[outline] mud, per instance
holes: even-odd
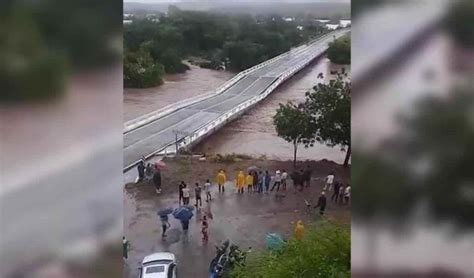
[[[159,208],[178,205],[177,183],[182,179],[189,185],[197,181],[203,183],[208,177],[213,182],[216,171],[221,168],[225,168],[229,180],[233,180],[236,169],[244,169],[253,165],[273,171],[277,169],[291,169],[291,163],[265,160],[246,160],[230,163],[193,161],[186,159],[167,161],[167,169],[163,171],[164,192],[160,195],[156,194],[151,184],[127,184],[124,194],[124,233],[131,244],[131,248],[125,269],[127,277],[137,277],[139,264],[143,257],[151,253],[166,251],[174,253],[178,260],[178,272],[180,277],[207,277],[209,264],[215,254],[214,246],[224,240],[229,239],[243,248],[252,247],[255,251],[264,248],[264,237],[267,232],[276,232],[288,237],[292,235],[293,223],[301,218],[305,223],[312,220],[318,219],[314,211],[308,211],[304,203],[305,199],[315,204],[322,185],[322,180],[330,170],[336,169],[338,179],[347,182],[349,178],[349,170],[327,161],[311,162],[313,177],[311,187],[302,193],[294,191],[290,181],[285,196],[281,201],[276,199],[275,193],[266,194],[246,193],[242,195],[237,194],[231,181],[227,182],[225,193],[219,193],[214,184],[212,190],[213,200],[206,204],[204,198],[202,211],[210,210],[214,217],[209,222],[209,241],[206,245],[202,241],[200,232],[201,226],[198,220],[202,215],[198,210],[190,223],[190,229],[187,234],[183,233],[179,222],[170,216],[171,229],[167,232],[168,236],[164,241],[161,237],[161,227],[156,213]],[[327,218],[346,223],[350,222],[350,208],[329,202],[327,210]],[[191,195],[191,204],[195,203]],[[305,167],[302,162],[298,167]]]

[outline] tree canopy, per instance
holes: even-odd
[[[351,89],[351,85],[350,81],[344,81],[342,76],[339,75],[336,80],[332,80],[328,83],[320,83],[314,87],[312,91],[306,93],[306,101],[305,105],[306,113],[310,114],[311,125],[313,132],[313,138],[332,147],[339,145],[347,148],[346,157],[343,164],[347,166],[350,156],[350,137]]]
[[[449,32],[456,42],[462,46],[470,48],[474,48],[474,2],[470,0],[463,0],[459,1],[453,1],[452,5],[446,17],[446,25]]]
[[[294,167],[296,164],[296,158],[298,145],[311,140],[313,133],[311,129],[311,123],[309,115],[304,111],[303,105],[297,106],[290,102],[286,104],[280,104],[280,105],[273,119],[276,130],[279,136],[288,142],[293,144],[294,148]]]
[[[272,15],[259,16],[243,15],[226,15],[194,11],[184,11],[172,6],[167,16],[162,15],[155,18],[134,18],[132,23],[124,26],[124,43],[125,51],[135,52],[140,49],[149,52],[155,64],[163,65],[166,73],[176,73],[185,71],[189,68],[181,62],[189,56],[195,56],[203,58],[210,62],[202,63],[207,67],[219,68],[225,64],[228,69],[236,71],[244,70],[287,51],[293,46],[303,43],[311,38],[329,32],[326,28],[312,21],[302,19],[296,22],[286,22],[280,16]],[[299,25],[303,26],[303,30],[297,29]]]
[[[338,64],[346,65],[351,64],[351,41],[350,36],[344,36],[330,43],[327,53],[328,57],[333,63]]]

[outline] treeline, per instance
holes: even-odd
[[[292,21],[286,21],[277,15],[262,15],[258,16],[242,15],[224,15],[193,11],[183,11],[171,6],[167,15],[163,15],[150,19],[134,19],[132,23],[124,26],[124,44],[125,48],[124,81],[125,87],[148,87],[160,84],[164,73],[182,73],[189,67],[181,62],[185,59],[192,56],[203,58],[207,61],[200,66],[216,69],[223,68],[235,71],[240,71],[246,69],[287,51],[293,46],[303,43],[312,37],[328,32],[326,28],[314,20],[304,19]]]
[[[327,53],[328,57],[331,61],[332,62],[336,64],[347,65],[351,64],[351,40],[350,36],[344,36],[330,43]]]

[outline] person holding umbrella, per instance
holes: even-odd
[[[161,173],[159,169],[158,169],[154,172],[153,177],[153,182],[155,186],[156,190],[156,193],[159,194],[161,193]]]
[[[189,221],[193,216],[193,212],[192,214],[193,207],[191,206],[186,206],[186,205],[178,208],[173,211],[173,216],[180,221],[184,232],[188,232],[187,231],[189,227]]]

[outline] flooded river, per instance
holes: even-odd
[[[163,85],[157,87],[142,89],[124,89],[124,121],[130,120],[168,105],[187,98],[206,93],[215,89],[235,75],[229,72],[204,69],[190,64],[191,69],[184,73],[165,76]]]
[[[280,103],[285,103],[289,101],[296,102],[303,102],[305,98],[305,93],[309,90],[318,82],[322,82],[324,79],[317,79],[317,75],[322,72],[325,79],[331,78],[330,72],[341,68],[331,64],[327,58],[321,58],[316,60],[307,67],[274,91],[271,95],[244,114],[239,118],[212,135],[194,149],[195,152],[228,154],[232,152],[257,156],[265,155],[268,159],[284,160],[293,159],[293,145],[278,137],[275,129],[273,125],[273,117]],[[338,163],[342,163],[344,158],[344,152],[338,147],[333,148],[317,143],[314,147],[306,149],[301,146],[298,152],[297,159],[302,160],[310,159],[315,160],[326,159],[334,161]]]

